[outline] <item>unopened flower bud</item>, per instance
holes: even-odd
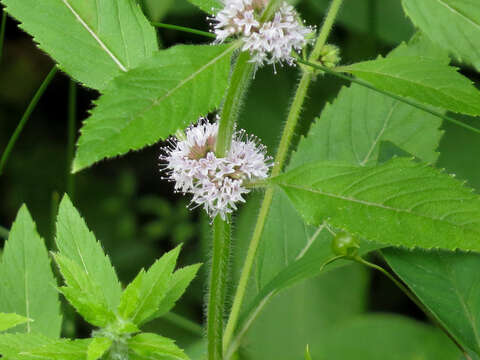
[[[341,59],[340,56],[340,50],[337,46],[330,44],[326,44],[321,50],[319,59],[320,63],[325,66],[331,68],[333,68],[337,66]]]
[[[353,236],[345,232],[339,232],[334,238],[332,242],[332,250],[336,256],[354,257],[358,255],[358,251],[360,247],[358,240]]]

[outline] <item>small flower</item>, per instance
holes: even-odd
[[[279,8],[271,21],[260,23],[259,19],[261,10],[266,1],[252,0],[225,0],[225,7],[213,19],[214,23],[214,32],[217,37],[215,43],[223,43],[228,37],[239,35],[243,41],[242,51],[249,51],[252,57],[251,61],[260,67],[266,64],[285,63],[292,66],[295,61],[292,51],[300,52],[308,41],[308,37],[314,30],[310,27],[304,26],[298,19],[298,14],[292,6],[285,2]]]
[[[185,194],[193,194],[191,204],[203,207],[212,219],[219,214],[224,221],[227,215],[237,209],[237,203],[245,201],[243,196],[251,191],[245,185],[251,182],[267,178],[269,169],[272,165],[270,157],[266,156],[266,147],[260,144],[257,138],[246,135],[245,131],[241,130],[235,132],[227,156],[219,159],[215,154],[215,150],[218,131],[218,123],[210,123],[205,119],[201,118],[197,124],[186,129],[183,134],[178,134],[176,139],[172,138],[169,140],[170,144],[163,148],[163,154],[159,157],[166,162],[165,168],[169,179],[175,183],[175,190]]]

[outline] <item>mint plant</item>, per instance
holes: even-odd
[[[122,0],[83,1],[67,0],[0,0],[4,7],[0,37],[2,51],[7,14],[11,16],[56,63],[32,99],[0,158],[0,174],[7,170],[12,151],[36,105],[59,70],[70,78],[67,193],[57,208],[55,244],[47,249],[25,205],[21,208],[10,230],[4,228],[5,245],[0,261],[0,355],[7,359],[219,359],[293,358],[286,351],[290,340],[274,335],[282,326],[291,326],[303,345],[294,355],[308,359],[480,359],[479,283],[475,276],[480,266],[480,197],[473,187],[436,165],[442,155],[439,149],[447,124],[479,136],[480,130],[474,119],[480,115],[478,73],[480,66],[480,3],[457,0],[397,0],[416,31],[408,40],[396,42],[388,52],[357,62],[342,61],[343,48],[330,37],[336,21],[347,23],[340,11],[368,1],[318,0],[188,0],[199,9],[210,32],[158,21],[167,9],[189,5],[166,1],[158,9],[152,1]],[[207,254],[201,258],[207,265],[204,327],[171,312],[199,270],[199,263],[175,270],[181,247],[172,248],[127,284],[122,284],[112,263],[70,200],[75,188],[74,175],[96,164],[155,144],[159,164],[150,164],[161,186],[191,197],[189,209],[199,208],[208,227]],[[254,133],[242,131],[249,90],[255,90],[257,74],[268,71],[278,76],[287,69],[300,75],[285,118],[268,124],[272,133],[280,134],[277,148],[267,148]],[[427,319],[424,323],[398,315],[367,312],[368,271],[376,272],[406,295]],[[183,349],[163,333],[149,330],[147,323],[169,316],[196,333],[195,340]],[[314,83],[324,84],[333,77],[346,83],[313,119],[305,114]],[[100,93],[84,121],[74,150],[77,83]],[[66,301],[89,324],[90,333],[84,337],[61,336]],[[203,37],[202,45],[176,44],[164,49],[158,39],[156,27]],[[312,24],[303,20],[300,6],[305,3],[325,9],[324,23]],[[284,293],[303,303],[313,298],[309,312],[289,314],[291,304],[280,295]],[[57,266],[59,278],[51,268],[51,259]],[[274,93],[276,77],[267,87]],[[307,342],[315,334],[317,346]],[[344,304],[329,292],[347,299]],[[323,282],[308,282],[319,275]],[[270,312],[278,304],[281,314]],[[251,121],[262,123],[261,115]]]

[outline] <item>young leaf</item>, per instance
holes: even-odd
[[[181,45],[159,52],[136,68],[116,78],[109,86],[97,102],[97,106],[84,124],[72,170],[78,171],[104,158],[125,154],[131,150],[137,150],[154,143],[197,121],[199,117],[207,114],[219,106],[227,86],[230,66],[230,56],[237,45],[203,46]]]
[[[313,359],[326,360],[343,360],[347,359],[366,360],[415,360],[419,359],[426,360],[449,360],[462,358],[460,352],[446,336],[432,326],[397,315],[383,314],[375,314],[371,315],[365,315],[348,320],[326,335],[318,344],[311,344],[311,348]]]
[[[162,301],[164,299],[169,288],[172,275],[179,253],[181,247],[177,247],[164,255],[154,263],[146,273],[141,272],[127,288],[123,294],[119,308],[119,312],[123,318],[132,320],[135,325],[140,325],[147,321],[152,319],[152,315],[157,312]]]
[[[454,0],[424,0],[420,1],[412,0],[403,0],[402,2],[406,15],[412,19],[413,23],[431,38],[437,44],[453,53],[460,61],[464,61],[471,64],[480,70],[480,7],[477,2],[462,1]]]
[[[409,247],[480,250],[480,244],[478,240],[480,233],[480,198],[469,189],[453,178],[428,166],[402,158],[398,158],[376,167],[354,167],[331,162],[323,162],[304,165],[270,181],[283,189],[307,222],[319,226],[327,219],[331,225],[345,230],[352,234],[383,244]]]
[[[463,114],[474,115],[480,115],[480,92],[473,86],[471,81],[457,72],[455,68],[447,66],[435,60],[423,57],[396,56],[388,58],[379,58],[375,60],[358,63],[342,67],[342,71],[349,72],[362,79],[367,81],[379,89],[397,94],[404,97],[413,99],[421,103]]]
[[[411,251],[396,249],[384,249],[382,253],[390,266],[418,297],[422,302],[448,330],[461,345],[480,355],[480,319],[478,315],[480,307],[480,290],[477,273],[480,268],[480,254],[455,253],[439,251],[428,252],[419,250]]]
[[[90,231],[78,212],[74,207],[66,194],[60,205],[57,220],[57,229],[56,242],[60,255],[69,259],[73,262],[77,264],[84,276],[88,278],[88,282],[100,286],[101,298],[105,299],[111,311],[115,311],[119,303],[121,294],[121,286],[114,269],[108,257],[104,253],[101,245],[95,238],[94,234]]]
[[[131,352],[132,359],[144,360],[148,359],[153,360],[162,360],[166,359],[173,360],[188,360],[188,358],[181,349],[177,346],[173,340],[151,333],[143,333],[133,337],[128,341],[128,345]]]
[[[187,0],[191,3],[196,6],[200,9],[209,14],[213,14],[217,12],[223,8],[224,7],[221,1],[222,0]]]
[[[121,318],[125,319],[129,319],[139,305],[141,300],[141,292],[144,281],[144,279],[146,272],[142,268],[135,278],[125,289],[122,294],[121,300],[118,308],[118,312]]]
[[[31,321],[31,320],[25,317],[18,315],[14,313],[0,313],[0,332],[1,332],[25,323]]]
[[[33,320],[15,328],[15,332],[36,332],[54,338],[59,337],[62,319],[60,313],[60,307],[55,279],[52,272],[47,250],[43,241],[36,232],[35,225],[26,207],[22,206],[12,227],[7,241],[5,245],[0,265],[0,311],[17,314]]]
[[[19,359],[19,354],[23,352],[27,352],[39,347],[54,344],[57,340],[35,333],[28,333],[30,334],[22,333],[17,333],[13,334],[0,334],[0,355],[7,359],[15,360]],[[22,356],[20,359],[31,360],[31,357]]]
[[[116,319],[114,312],[109,305],[100,285],[92,279],[84,269],[75,262],[68,258],[60,254],[56,254],[55,259],[64,278],[67,286],[62,287],[60,290],[66,298],[84,318],[88,322],[99,327],[105,327],[113,323]]]
[[[62,339],[54,342],[30,349],[21,351],[19,359],[33,359],[56,360],[85,360],[87,355],[87,351],[92,340],[90,339],[78,339],[74,340]]]
[[[169,282],[169,287],[165,296],[162,300],[158,307],[157,312],[151,318],[157,318],[169,312],[174,306],[176,302],[183,294],[190,283],[195,277],[201,265],[202,264],[196,264],[194,265],[187,266],[178,270],[173,273]]]
[[[23,29],[33,36],[39,47],[52,56],[62,70],[87,86],[100,90],[104,88],[109,81],[119,74],[137,66],[144,59],[149,58],[158,47],[155,30],[144,16],[139,6],[135,1],[127,0],[104,0],[100,2],[93,0],[2,0],[7,12],[19,20]]]
[[[99,337],[95,337],[88,346],[86,360],[97,360],[99,359],[108,351],[112,344],[112,340],[108,338]]]

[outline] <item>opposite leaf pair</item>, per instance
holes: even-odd
[[[61,320],[57,293],[46,250],[42,241],[36,233],[34,224],[25,207],[20,210],[7,242],[0,270],[2,276],[0,286],[0,311],[12,314],[0,314],[0,330],[11,328],[10,332],[17,333],[0,335],[0,353],[10,359],[97,359],[106,354],[141,359],[153,353],[175,359],[185,359],[186,355],[171,340],[155,334],[140,333],[139,326],[169,312],[196,274],[200,265],[192,265],[173,272],[181,247],[174,249],[155,262],[149,270],[142,270],[131,284],[123,291],[114,269],[101,247],[67,197],[61,203],[57,223],[57,242],[58,252],[53,254],[67,285],[59,288],[67,299],[86,320],[101,329],[94,332],[94,338],[77,340],[59,339]],[[31,318],[32,322],[21,325]]]

